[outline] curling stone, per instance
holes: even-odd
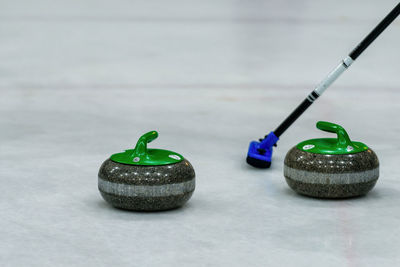
[[[98,176],[98,187],[101,194],[104,199],[113,206],[122,209],[142,211],[153,211],[173,209],[181,206],[189,200],[195,188],[195,173],[191,164],[181,155],[175,152],[159,149],[148,149],[146,144],[157,138],[159,134],[155,131],[147,133],[140,137],[136,145],[135,149],[126,150],[125,152],[114,154],[102,164]]]
[[[346,198],[364,195],[372,189],[378,180],[379,174],[379,162],[375,153],[366,145],[360,142],[351,141],[346,131],[339,125],[328,122],[319,121],[316,125],[318,129],[337,134],[337,138],[324,138],[307,140],[300,143],[294,147],[287,153],[284,163],[284,175],[287,183],[297,193],[313,197],[322,198]]]

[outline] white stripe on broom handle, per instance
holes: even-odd
[[[347,56],[347,57],[343,59],[341,63],[332,71],[326,76],[314,90],[319,96],[323,94],[323,93],[339,76],[353,63],[353,59],[349,56]]]

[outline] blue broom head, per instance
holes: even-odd
[[[271,131],[264,139],[259,142],[255,141],[252,141],[249,146],[246,162],[252,166],[259,168],[269,168],[271,164],[272,153],[273,151],[273,147],[277,142],[280,139]]]

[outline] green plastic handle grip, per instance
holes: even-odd
[[[157,138],[158,136],[158,132],[156,131],[150,131],[141,136],[136,144],[134,151],[134,156],[146,156],[147,154],[147,144],[151,142]]]
[[[319,129],[327,132],[336,133],[338,141],[337,140],[337,145],[341,147],[346,148],[349,146],[353,146],[353,144],[344,128],[340,125],[329,122],[324,121],[321,121],[317,122],[316,127]]]

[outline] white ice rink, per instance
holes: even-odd
[[[281,138],[275,150],[271,170],[254,169],[245,163],[248,143],[273,130],[306,96],[321,79],[396,5],[397,1],[356,0],[342,1],[181,0],[155,1],[46,0],[28,1],[0,0],[0,266],[238,266],[321,267],[400,266],[400,19],[394,22],[339,79]],[[102,162],[112,154],[134,146],[139,136],[149,130],[157,130],[161,136],[149,146],[174,150],[184,155],[196,169],[197,187],[191,200],[181,209],[156,213],[136,213],[113,209],[101,197],[97,188],[97,172]],[[380,178],[376,186],[366,197],[335,201],[303,197],[290,190],[283,177],[283,160],[290,147],[305,139],[331,135],[317,130],[314,125],[320,119],[342,124],[353,140],[361,141],[372,147],[380,159]]]

